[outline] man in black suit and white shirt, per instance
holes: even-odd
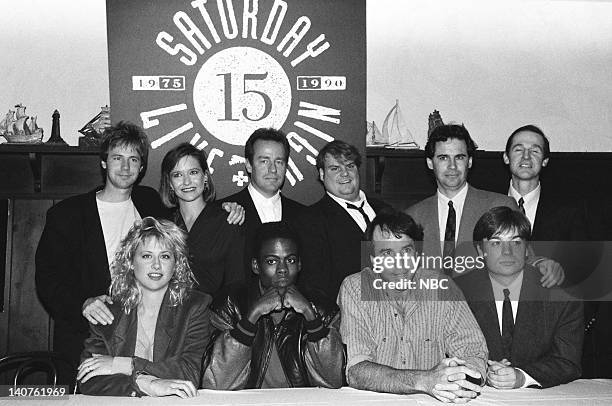
[[[284,183],[290,148],[285,134],[278,130],[271,128],[260,128],[253,132],[245,144],[245,166],[250,178],[249,185],[238,192],[223,199],[224,202],[235,202],[244,207],[245,213],[246,240],[245,255],[246,260],[251,258],[251,249],[255,232],[262,223],[285,221],[292,222],[298,217],[304,208],[303,205],[282,195],[280,191]],[[252,275],[250,260],[245,262],[245,273],[249,279]]]
[[[300,284],[313,286],[323,290],[331,297],[336,297],[344,277],[361,270],[361,244],[366,228],[379,211],[388,205],[381,201],[367,196],[360,188],[360,180],[359,169],[361,165],[361,156],[357,148],[341,140],[336,140],[329,143],[320,150],[316,164],[319,174],[319,179],[323,183],[326,193],[320,200],[309,207],[308,213],[301,225],[305,254],[302,258],[304,271],[300,277]]]
[[[554,199],[553,195],[549,189],[543,190],[540,181],[541,171],[548,165],[550,158],[550,148],[549,141],[541,129],[534,125],[526,125],[517,129],[509,136],[503,156],[504,163],[508,166],[511,173],[511,177],[508,195],[516,200],[520,210],[526,215],[532,226],[532,241],[583,241],[587,240],[586,224],[583,213],[574,205],[570,204],[568,197],[561,199]],[[566,192],[559,195],[567,195]]]

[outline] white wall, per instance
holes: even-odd
[[[554,150],[571,151],[612,151],[612,1],[533,1],[369,0],[367,5],[368,65],[368,120],[374,120],[381,125],[387,112],[398,97],[405,118],[417,141],[423,146],[427,127],[427,115],[434,109],[439,109],[444,120],[464,122],[482,149],[502,150],[507,135],[515,128],[526,123],[539,124],[549,136]],[[39,123],[45,130],[45,139],[50,136],[52,111],[57,108],[61,112],[62,137],[72,145],[77,145],[78,130],[109,101],[105,12],[105,0],[19,0],[0,16],[0,79],[0,116],[20,101],[28,106],[27,113],[39,116]]]
[[[539,125],[550,138],[553,151],[612,151],[612,1],[454,1],[432,0],[423,1],[369,0],[367,9],[368,61],[368,121],[374,120],[380,125],[398,97],[406,123],[422,148],[426,138],[428,116],[435,108],[440,111],[444,121],[463,122],[482,149],[502,150],[508,135],[519,126],[531,123]]]
[[[44,141],[51,135],[52,114],[55,109],[59,109],[62,138],[72,145],[77,145],[79,135],[78,130],[96,114],[100,111],[100,107],[109,103],[105,0],[20,0],[7,3],[0,17],[0,116],[4,117],[8,109],[21,102],[27,106],[26,114],[38,116],[38,125],[44,129]]]

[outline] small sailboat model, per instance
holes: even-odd
[[[36,121],[37,117],[30,117],[25,114],[26,106],[19,104],[15,106],[16,110],[9,110],[5,117],[0,122],[0,135],[6,138],[8,142],[15,143],[38,143],[42,142],[43,133],[43,129],[38,127]]]
[[[383,136],[381,132],[374,121],[370,122],[366,121],[367,132],[366,135],[366,146],[385,146],[388,142],[388,137],[386,140]]]
[[[383,139],[388,140],[385,147],[399,149],[420,149],[419,145],[416,143],[412,134],[408,128],[401,113],[399,105],[399,100],[396,100],[396,103],[387,115],[383,123],[382,136]]]

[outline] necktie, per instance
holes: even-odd
[[[523,215],[525,215],[524,202],[524,200],[522,196],[518,201],[519,209],[521,211]]]
[[[365,199],[361,204],[362,205],[358,206],[348,203],[346,203],[348,209],[357,210],[362,216],[365,221],[366,225],[366,229],[370,224],[371,222],[364,209],[363,208],[365,203]]]
[[[448,204],[449,207],[447,220],[446,224],[444,242],[443,257],[449,256],[454,257],[455,244],[456,220],[456,213],[452,201],[449,201]]]
[[[502,339],[503,357],[511,361],[511,356],[512,338],[514,326],[514,322],[511,303],[509,296],[509,289],[503,289],[504,297],[502,312]]]

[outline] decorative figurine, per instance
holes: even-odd
[[[25,114],[26,107],[22,103],[15,105],[16,110],[9,110],[5,117],[0,123],[0,135],[6,138],[9,143],[42,143],[43,129],[38,127],[36,123],[37,116],[30,117]]]
[[[100,146],[102,135],[105,129],[110,126],[110,108],[108,105],[102,107],[100,112],[93,118],[81,129],[78,131],[84,136],[79,138],[79,146]]]
[[[441,125],[445,125],[438,110],[434,110],[429,116],[428,123],[428,138],[431,133],[433,129]]]
[[[52,116],[52,126],[51,135],[49,139],[45,144],[51,144],[68,145],[61,137],[60,132],[60,112],[56,109]]]

